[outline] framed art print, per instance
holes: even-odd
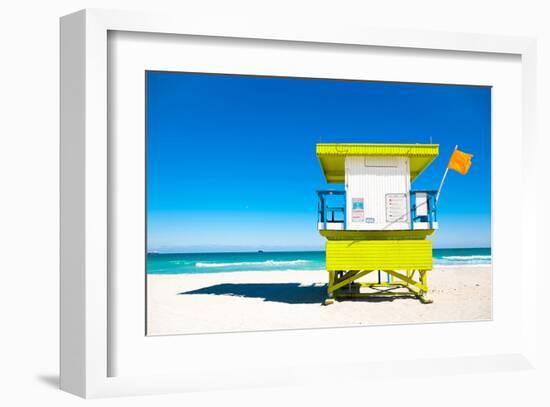
[[[526,281],[536,278],[533,212],[524,193],[537,182],[523,170],[534,154],[533,40],[528,39],[371,29],[286,31],[282,28],[202,24],[169,16],[93,10],[64,17],[61,22],[61,156],[62,160],[61,387],[86,397],[328,381],[322,371],[342,370],[360,381],[391,374],[402,361],[424,360],[418,370],[402,370],[401,375],[468,372],[529,369],[533,364],[535,319]]]
[[[180,72],[146,71],[146,85],[147,335],[313,328],[404,323],[491,320],[492,312],[491,228],[491,87],[481,86],[355,81],[332,79],[254,76]],[[464,157],[471,168],[457,168],[461,178],[445,170]],[[458,156],[457,144],[473,155]]]

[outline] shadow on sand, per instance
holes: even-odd
[[[290,304],[319,304],[323,302],[326,297],[326,285],[302,285],[298,283],[224,283],[189,291],[179,293],[179,295],[207,294],[214,295],[224,295],[251,298],[259,298],[265,301],[278,302]]]

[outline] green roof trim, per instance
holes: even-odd
[[[324,143],[316,145],[316,152],[326,179],[328,183],[344,183],[345,175],[345,156],[379,156],[410,157],[410,162],[411,182],[420,175],[439,154],[439,145],[435,144],[356,144],[334,143]]]

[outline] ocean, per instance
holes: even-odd
[[[147,273],[152,274],[193,274],[240,271],[263,271],[316,270],[325,269],[325,251],[307,251],[297,252],[261,252],[243,253],[239,252],[227,253],[172,253],[168,254],[152,253],[147,254]],[[459,249],[433,249],[434,264],[447,267],[460,266],[491,265],[491,248],[461,248]]]

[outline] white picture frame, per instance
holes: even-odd
[[[293,26],[242,24],[235,25],[227,21],[195,21],[192,17],[137,12],[98,10],[85,10],[61,18],[61,324],[60,388],[83,397],[97,397],[205,390],[240,387],[328,381],[324,370],[337,366],[346,367],[345,374],[359,380],[393,375],[392,369],[400,364],[400,375],[428,375],[435,370],[439,374],[528,369],[536,365],[535,294],[521,296],[521,345],[496,354],[466,355],[449,353],[423,360],[423,364],[405,365],[389,357],[330,365],[323,356],[318,361],[298,362],[294,365],[239,366],[200,366],[194,361],[187,368],[203,374],[193,374],[170,369],[150,375],[109,375],[109,362],[117,348],[109,345],[109,334],[117,320],[110,317],[110,307],[108,271],[112,260],[109,250],[109,220],[108,196],[111,189],[108,167],[109,155],[108,133],[109,129],[107,104],[110,86],[108,79],[108,32],[113,31],[261,40],[300,44],[305,43],[362,46],[495,54],[512,54],[521,57],[522,119],[521,123],[522,165],[521,182],[524,189],[535,188],[537,177],[531,166],[536,150],[535,117],[536,85],[535,80],[536,44],[534,39],[526,38],[357,27],[316,27],[313,23],[304,27]],[[521,254],[521,278],[523,294],[527,294],[526,281],[536,279],[536,210],[523,212],[518,250]],[[329,340],[349,340],[352,330],[334,329],[318,334]],[[305,334],[296,330],[290,334],[297,344]],[[171,337],[171,342],[190,340],[186,337]],[[529,202],[525,196],[520,203],[524,206]],[[226,340],[235,342],[236,336],[228,336]],[[222,341],[225,335],[217,335],[217,341]],[[279,334],[266,332],[263,337]]]

